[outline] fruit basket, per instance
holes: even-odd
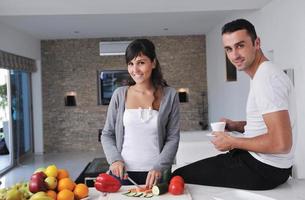
[[[31,176],[28,181],[16,184],[8,188],[0,189],[0,200],[78,200],[83,199],[88,197],[89,193],[89,187],[82,183],[77,184],[70,178],[68,170],[64,169],[60,169],[55,165],[49,165],[49,166],[36,169]]]

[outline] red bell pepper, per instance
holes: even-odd
[[[105,173],[102,173],[98,175],[94,184],[95,188],[99,191],[104,192],[116,192],[120,189],[121,185],[121,182],[117,179],[114,177],[110,175]]]

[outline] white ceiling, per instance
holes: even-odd
[[[190,35],[205,34],[214,26],[220,23],[227,17],[242,12],[250,12],[262,8],[272,0],[140,0],[86,0],[53,0],[49,1],[37,0],[0,0],[0,22],[17,30],[31,35],[38,39],[51,39],[113,37],[153,36],[176,35]]]

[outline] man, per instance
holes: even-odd
[[[214,136],[212,142],[217,150],[229,152],[217,156],[201,160],[176,170],[173,175],[181,175],[187,183],[196,184],[237,188],[255,190],[260,190],[271,189],[285,182],[291,173],[293,162],[293,157],[295,146],[294,130],[295,114],[293,88],[292,84],[288,77],[280,68],[276,66],[265,57],[261,49],[260,40],[257,36],[254,26],[248,21],[244,19],[239,19],[224,25],[222,29],[222,39],[225,51],[229,59],[237,70],[245,72],[251,78],[249,94],[247,104],[247,117],[246,121],[234,121],[224,118],[223,121],[226,121],[226,130],[244,132],[244,137],[234,137],[225,132],[213,132]]]

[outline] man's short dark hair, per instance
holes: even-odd
[[[257,36],[254,25],[248,21],[244,19],[238,19],[233,21],[232,21],[226,24],[222,27],[222,35],[226,33],[232,33],[239,30],[246,30],[249,35],[250,36],[253,43],[254,44],[255,39],[256,41]]]

